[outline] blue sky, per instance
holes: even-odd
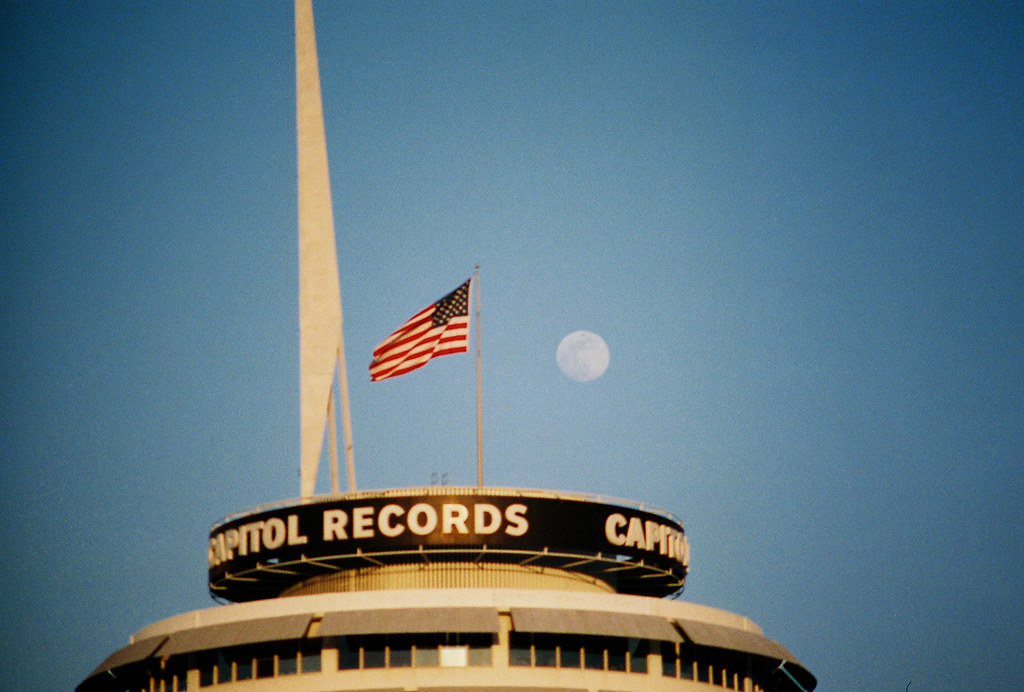
[[[359,488],[425,485],[436,472],[456,484],[475,484],[475,372],[471,356],[446,357],[402,378],[371,384],[366,369],[375,343],[481,266],[486,483],[574,490],[646,501],[675,513],[688,527],[693,567],[683,598],[748,615],[817,674],[821,691],[1024,688],[1024,596],[1019,584],[1024,552],[1024,11],[1016,3],[319,3],[315,5],[338,243]],[[5,3],[3,8],[0,188],[0,552],[0,657],[11,689],[69,689],[139,627],[185,610],[206,607],[205,543],[209,525],[231,512],[298,495],[298,334],[293,25],[291,3],[171,2]],[[612,352],[607,374],[583,385],[559,373],[554,352],[564,335],[582,328],[602,335]]]

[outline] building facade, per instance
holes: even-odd
[[[263,507],[223,519],[211,529],[208,557],[211,595],[235,603],[177,615],[144,628],[99,665],[78,688],[79,692],[168,692],[205,689],[306,691],[577,690],[583,691],[812,690],[817,683],[811,673],[746,617],[677,600],[685,579],[690,554],[681,523],[672,515],[640,504],[576,494],[517,489],[433,487],[347,494]]]

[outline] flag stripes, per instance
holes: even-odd
[[[467,351],[469,330],[469,299],[471,278],[449,294],[413,316],[375,348],[369,370],[372,382],[405,374],[422,366],[432,358]]]

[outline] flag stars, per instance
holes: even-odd
[[[468,281],[437,302],[432,322],[433,327],[441,326],[447,324],[452,317],[459,316],[468,316],[469,288],[469,283]]]

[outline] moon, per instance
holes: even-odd
[[[607,343],[598,335],[588,331],[575,331],[564,337],[557,348],[556,355],[557,364],[561,371],[568,377],[579,382],[589,382],[602,376],[609,366],[610,354]]]

